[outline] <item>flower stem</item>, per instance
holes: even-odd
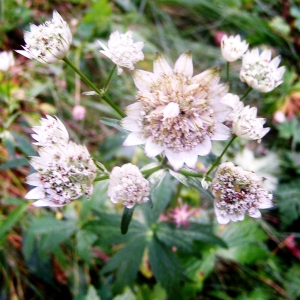
[[[230,80],[230,64],[231,63],[227,62],[226,75],[228,83]]]
[[[109,99],[105,94],[104,96],[104,92],[98,89],[82,72],[66,57],[63,60],[81,77],[83,81],[91,87],[100,97],[116,111],[121,117],[125,117],[126,116],[124,112],[114,103],[113,103],[111,99]]]
[[[106,83],[104,87],[104,91],[106,92],[111,79],[114,72],[116,68],[116,65],[114,65],[114,66],[110,73]]]
[[[178,170],[178,174],[179,173],[186,176],[194,177],[198,177],[202,178],[204,177],[203,174],[196,173],[181,169],[182,170]]]
[[[248,89],[240,99],[241,102],[244,98],[246,98],[247,95],[252,91],[252,87],[249,87]]]
[[[211,166],[209,170],[207,172],[205,177],[207,178],[205,179],[209,179],[206,177],[216,168],[224,154],[225,154],[227,150],[236,138],[238,136],[233,136],[229,142],[226,146],[221,154],[215,161]]]
[[[150,175],[155,172],[163,168],[162,167],[160,164],[159,166],[157,166],[151,169],[141,171],[142,174],[145,175]]]
[[[94,179],[94,183],[95,182],[101,181],[109,179],[109,175],[103,175],[105,176],[98,177]]]

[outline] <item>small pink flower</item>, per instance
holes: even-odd
[[[86,110],[85,107],[84,107],[80,105],[77,105],[73,107],[72,114],[74,119],[78,121],[82,120],[84,119],[86,114]]]
[[[175,223],[177,228],[181,226],[183,226],[188,229],[189,223],[188,219],[192,216],[199,212],[199,209],[196,209],[190,208],[188,204],[183,204],[181,199],[179,199],[179,206],[172,209],[171,210],[168,215],[171,219],[173,223]]]

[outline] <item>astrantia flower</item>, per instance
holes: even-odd
[[[266,190],[261,188],[261,186],[263,179],[254,173],[246,171],[230,162],[227,162],[220,165],[217,170],[216,174],[211,186],[211,191],[215,198],[214,203],[216,217],[219,224],[227,224],[231,220],[235,222],[244,220],[245,213],[246,214],[254,218],[260,218],[261,216],[259,209],[269,208],[273,206],[272,199],[272,195]]]
[[[28,192],[25,197],[27,199],[40,199],[32,204],[35,206],[62,206],[67,204],[85,194],[88,198],[92,194],[93,188],[92,184],[96,174],[96,167],[88,151],[85,146],[75,144],[75,143],[71,141],[64,146],[60,145],[53,145],[50,147],[43,147],[38,150],[40,157],[31,157],[30,162],[37,172],[32,174],[27,177],[27,183],[36,187]]]
[[[54,145],[65,145],[68,143],[69,139],[69,135],[67,130],[63,123],[56,117],[52,117],[48,115],[47,114],[46,118],[43,118],[39,121],[41,122],[41,126],[36,126],[32,127],[32,130],[36,133],[31,136],[38,142],[32,143],[34,144],[43,147],[48,147]]]
[[[263,128],[264,123],[265,125],[266,120],[263,118],[256,118],[257,114],[257,108],[255,107],[246,106],[235,117],[232,124],[233,133],[242,138],[248,140],[258,140],[258,142],[269,132],[270,128]]]
[[[221,102],[231,107],[232,109],[232,111],[230,111],[227,117],[228,122],[229,121],[233,121],[240,113],[244,106],[243,102],[241,101],[240,100],[238,96],[230,93],[227,93],[221,100]]]
[[[285,66],[278,68],[281,59],[279,55],[272,60],[271,59],[272,54],[270,49],[265,49],[260,55],[258,48],[247,52],[243,57],[242,63],[242,67],[240,73],[240,80],[247,83],[251,87],[261,92],[266,93],[271,91],[283,82],[282,78],[285,71]]]
[[[149,157],[153,157],[163,152],[175,169],[181,168],[185,162],[188,167],[195,167],[198,155],[208,155],[211,150],[211,140],[227,140],[230,136],[230,131],[222,122],[226,120],[227,115],[231,108],[227,105],[219,102],[228,90],[228,85],[218,84],[220,77],[220,71],[214,68],[205,71],[193,77],[193,66],[191,53],[184,53],[178,58],[173,71],[164,58],[158,54],[154,61],[154,73],[138,70],[134,72],[133,77],[138,90],[137,97],[138,102],[128,106],[126,112],[127,116],[120,122],[125,129],[132,131],[124,142],[125,146],[145,144],[145,152]]]
[[[65,57],[69,49],[70,45],[72,41],[72,34],[70,30],[69,26],[62,18],[58,12],[54,11],[52,20],[38,26],[31,24],[30,27],[31,32],[25,32],[24,37],[26,44],[25,46],[22,46],[24,50],[15,50],[19,53],[30,59],[35,59],[43,63],[47,63],[49,64],[57,62]]]
[[[229,62],[232,62],[237,60],[243,56],[243,55],[247,50],[249,45],[245,41],[241,41],[240,35],[234,36],[230,36],[224,35],[221,41],[221,48],[222,54],[225,60]]]
[[[130,30],[125,33],[126,34],[121,34],[117,31],[112,32],[109,38],[108,47],[107,47],[99,41],[99,43],[104,50],[99,51],[110,59],[117,65],[118,75],[121,75],[123,71],[121,67],[129,68],[130,70],[134,70],[134,64],[139,61],[144,59],[144,55],[142,51],[141,51],[144,46],[144,42],[133,42],[132,35],[132,31]]]
[[[8,71],[10,67],[14,65],[15,61],[14,60],[13,53],[10,51],[2,51],[4,52],[0,52],[0,70],[4,72]]]
[[[143,176],[137,166],[128,163],[120,167],[114,167],[111,173],[109,183],[108,191],[108,195],[113,203],[118,203],[119,201],[123,201],[123,205],[128,208],[132,208],[136,203],[144,203],[149,200],[148,196],[150,192],[149,183]]]

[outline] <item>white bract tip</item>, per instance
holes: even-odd
[[[15,63],[12,51],[2,51],[4,52],[0,52],[0,70],[4,72],[8,71],[10,67],[14,65]]]
[[[249,45],[245,41],[241,41],[241,39],[239,35],[235,36],[230,36],[224,35],[221,41],[221,48],[222,54],[225,60],[229,61],[227,62],[232,62],[237,60],[243,56],[243,55],[247,50]]]

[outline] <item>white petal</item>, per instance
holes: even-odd
[[[141,127],[139,125],[138,120],[134,119],[130,117],[126,117],[120,121],[120,125],[127,130],[134,132],[141,132]]]
[[[215,212],[217,219],[217,220],[219,224],[224,225],[228,224],[230,222],[230,218],[228,214],[227,213],[224,217],[220,212],[219,210],[215,205]]]
[[[43,184],[40,179],[39,177],[39,173],[37,172],[30,174],[26,179],[26,183],[33,186],[42,187],[43,185]]]
[[[202,143],[197,146],[193,151],[199,155],[204,156],[208,155],[211,151],[212,146],[210,138],[207,135],[202,142]]]
[[[257,208],[255,211],[248,215],[251,217],[254,218],[261,218],[261,213]]]
[[[43,189],[44,188],[38,187],[37,187],[33,189],[28,192],[24,197],[26,199],[39,199],[44,197],[45,195]]]
[[[133,146],[137,145],[144,144],[146,143],[146,139],[143,137],[141,133],[135,132],[133,132],[129,134],[123,143],[123,146]]]
[[[188,151],[190,152],[182,152],[181,155],[182,158],[186,164],[189,168],[195,168],[197,162],[198,156],[198,154],[193,151]]]
[[[60,204],[55,204],[54,202],[47,200],[39,200],[31,204],[36,207],[43,207],[47,206],[52,207],[60,207],[65,206]]]
[[[230,138],[231,134],[231,132],[229,128],[223,124],[221,123],[217,123],[215,127],[215,131],[212,137],[211,136],[211,140],[228,140]]]
[[[156,157],[154,156],[161,154],[164,149],[165,148],[153,142],[151,138],[148,138],[145,147],[145,152],[147,156],[152,157]]]
[[[140,91],[149,91],[154,80],[154,75],[153,73],[141,70],[135,70],[133,73],[133,79],[136,86]]]
[[[191,52],[187,52],[180,55],[180,56],[177,60],[174,67],[174,72],[176,72],[184,75],[190,78],[193,74],[193,67],[192,56]]]
[[[181,157],[180,153],[176,153],[168,149],[165,150],[166,157],[167,157],[169,162],[172,166],[175,169],[173,170],[177,170],[179,169],[183,166],[184,162],[183,158]]]
[[[154,60],[153,67],[153,71],[156,76],[160,76],[161,74],[172,75],[173,73],[173,72],[167,61],[158,53],[157,54]]]

